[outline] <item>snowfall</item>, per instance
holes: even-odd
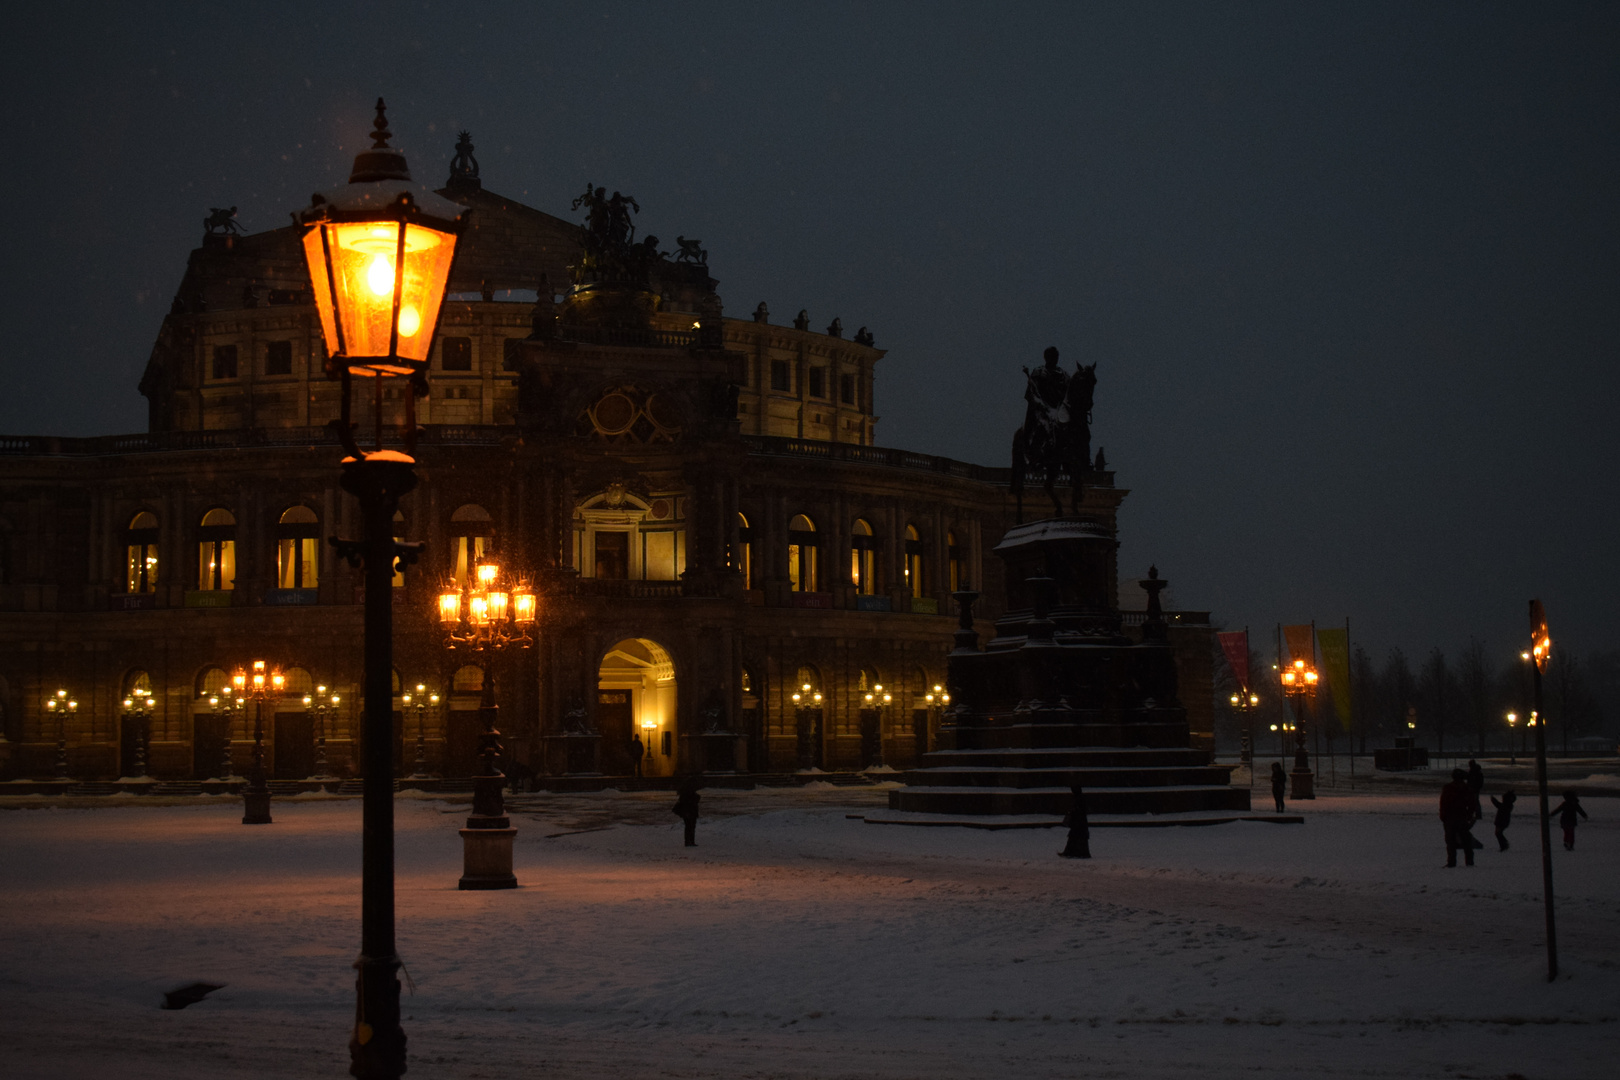
[[[885,804],[885,791],[816,784],[807,789],[705,792],[697,848],[683,848],[670,793],[527,796],[515,801],[517,891],[459,892],[461,801],[404,794],[396,799],[398,944],[411,985],[403,999],[412,1077],[479,1077],[1437,1077],[1614,1078],[1620,1048],[1620,798],[1592,798],[1573,853],[1554,840],[1560,978],[1548,984],[1534,799],[1521,799],[1508,853],[1499,853],[1485,824],[1476,867],[1446,869],[1432,791],[1337,794],[1293,805],[1305,823],[1093,829],[1091,861],[1058,859],[1062,829],[992,831],[866,824]],[[360,801],[317,797],[278,799],[272,826],[242,826],[239,802],[118,797],[0,814],[0,1077],[344,1077],[359,921]],[[163,993],[199,981],[222,987],[183,1010],[162,1010]]]

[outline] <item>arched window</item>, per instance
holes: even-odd
[[[301,505],[289,508],[281,515],[277,528],[278,587],[282,589],[312,589],[318,586],[319,521],[312,509]]]
[[[737,558],[733,568],[743,577],[745,589],[753,590],[757,587],[754,579],[752,555],[753,551],[751,526],[746,516],[738,512],[738,549]]]
[[[132,695],[138,690],[145,694],[150,694],[152,689],[149,673],[143,670],[136,669],[129,672],[124,678],[122,686],[122,696],[127,697]]]
[[[142,511],[134,516],[125,532],[126,558],[126,591],[130,593],[151,593],[156,591],[158,563],[158,520],[153,513]]]
[[[792,688],[800,692],[806,696],[806,704],[808,699],[821,691],[821,679],[818,671],[813,665],[802,665],[797,669],[796,680]]]
[[[198,532],[199,544],[199,564],[198,589],[208,591],[233,590],[235,581],[235,542],[236,520],[230,511],[215,507],[203,516]]]
[[[954,593],[962,589],[963,573],[963,553],[954,530],[947,533],[948,574],[950,591]]]
[[[904,551],[904,576],[907,590],[912,597],[922,597],[924,588],[923,571],[923,543],[916,528],[908,525],[905,530]]]
[[[793,591],[806,592],[817,592],[817,552],[819,541],[813,522],[805,515],[801,514],[794,517],[789,524],[788,567],[790,586]]]
[[[483,682],[483,671],[480,667],[473,665],[466,665],[457,669],[452,680],[452,693],[457,695],[476,694],[482,692]]]
[[[874,551],[876,540],[871,527],[865,520],[857,518],[852,525],[851,548],[851,580],[859,595],[872,595],[876,589],[876,581],[874,573]]]
[[[216,666],[210,666],[200,671],[195,681],[194,690],[195,697],[199,699],[206,699],[212,696],[218,696],[230,686],[230,677],[223,668]]]
[[[304,696],[313,694],[315,685],[309,671],[301,667],[291,667],[284,670],[284,701],[291,703],[301,703]]]
[[[881,680],[875,669],[863,666],[859,671],[856,688],[858,693],[862,694],[873,691],[882,685]]]
[[[453,567],[452,572],[458,585],[465,589],[470,579],[472,568],[483,554],[492,549],[494,540],[493,520],[487,511],[475,504],[466,504],[454,511],[451,518],[451,535]]]

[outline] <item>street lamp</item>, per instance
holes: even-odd
[[[1259,702],[1259,698],[1257,694],[1244,690],[1231,695],[1229,701],[1242,717],[1240,759],[1241,763],[1251,769],[1251,788],[1253,780],[1253,713]]]
[[[407,693],[402,696],[405,705],[415,704],[417,729],[416,742],[415,767],[411,779],[428,779],[425,755],[425,723],[427,708],[430,703],[437,708],[440,699],[437,694],[427,694],[425,684],[419,683],[415,685],[415,694]]]
[[[1297,659],[1281,672],[1280,679],[1284,694],[1293,700],[1295,711],[1295,763],[1290,775],[1291,799],[1314,799],[1314,780],[1306,747],[1304,710],[1306,702],[1314,696],[1319,678],[1318,672],[1302,659]]]
[[[352,567],[364,567],[364,748],[362,927],[355,1024],[350,1042],[351,1073],[358,1077],[399,1077],[406,1070],[406,1039],[399,1022],[399,960],[395,945],[392,741],[392,580],[397,566],[415,562],[422,545],[395,543],[392,523],[401,497],[414,488],[415,398],[426,394],[429,355],[467,210],[412,183],[404,153],[390,146],[384,103],[379,97],[371,147],[357,154],[347,185],[314,197],[310,206],[296,216],[327,352],[326,375],[341,382],[340,415],[334,426],[345,451],[341,486],[359,500],[364,538],[335,543]],[[382,449],[383,381],[408,376],[404,421],[405,452]],[[355,377],[374,379],[375,449],[360,451],[351,419],[351,384]]]
[[[941,684],[935,683],[929,692],[925,694],[926,710],[924,726],[916,735],[918,760],[928,753],[933,729],[937,727],[938,710],[949,704],[950,696],[943,688]]]
[[[482,658],[483,682],[479,713],[483,730],[480,737],[480,773],[475,779],[473,809],[461,834],[464,840],[464,872],[458,885],[462,889],[496,889],[517,887],[512,868],[512,846],[515,833],[505,812],[502,794],[505,779],[496,762],[503,749],[496,726],[497,710],[494,692],[494,664],[501,654],[512,647],[527,648],[533,644],[531,633],[537,619],[537,597],[525,581],[509,584],[492,551],[479,557],[465,591],[455,582],[447,583],[438,600],[439,616],[449,650],[464,648]]]
[[[273,705],[282,698],[286,680],[280,671],[269,668],[264,660],[253,660],[251,670],[237,669],[232,678],[238,708],[243,708],[248,698],[254,702],[254,745],[248,785],[243,789],[244,807],[243,824],[272,824],[270,812],[271,793],[268,787],[264,759],[263,705],[267,700]]]
[[[892,701],[892,695],[885,692],[882,683],[875,683],[873,691],[864,694],[865,706],[875,714],[875,730],[873,742],[871,767],[881,768],[883,764],[883,723],[885,707]]]
[[[819,691],[813,691],[811,682],[804,682],[800,689],[790,695],[795,707],[799,754],[798,766],[802,770],[808,770],[816,766],[817,733],[814,729],[814,712],[821,707],[823,696]]]
[[[76,714],[78,703],[75,699],[70,698],[66,689],[58,689],[53,697],[46,699],[46,711],[57,718],[57,730],[58,736],[54,769],[55,778],[59,780],[69,779],[66,736],[68,718]]]
[[[124,723],[137,725],[134,740],[134,759],[130,774],[134,778],[145,778],[147,774],[147,759],[149,739],[149,719],[153,703],[150,691],[136,687],[123,701]]]

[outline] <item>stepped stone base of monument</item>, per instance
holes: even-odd
[[[1072,785],[1084,788],[1089,814],[1157,814],[1250,809],[1250,790],[1228,786],[1229,769],[1213,765],[1207,752],[1185,748],[1111,747],[1074,747],[944,750],[926,754],[919,766],[904,773],[906,787],[889,792],[889,809],[914,812],[971,815],[1066,814],[1070,807]]]

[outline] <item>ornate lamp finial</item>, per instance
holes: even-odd
[[[463,130],[459,134],[455,149],[455,155],[451,164],[451,176],[472,180],[478,180],[480,173],[479,165],[473,154],[475,148],[471,141],[469,131]]]
[[[386,106],[383,97],[378,97],[376,105],[376,117],[374,121],[372,136],[373,142],[372,149],[379,150],[390,149],[388,141],[392,134],[388,129],[388,125],[386,117]]]

